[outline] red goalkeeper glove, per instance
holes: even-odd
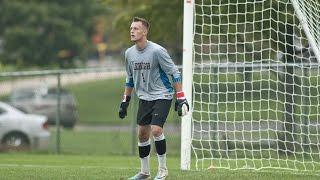
[[[177,92],[176,94],[175,111],[177,111],[179,116],[183,116],[187,114],[188,111],[189,113],[189,105],[186,98],[184,94],[184,92],[180,91],[181,92]]]

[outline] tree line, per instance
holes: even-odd
[[[151,23],[150,39],[159,43],[167,47],[173,55],[181,56],[182,42],[182,31],[183,3],[179,0],[154,1],[142,0],[121,0],[117,1],[111,0],[57,0],[53,1],[49,0],[0,0],[0,67],[8,65],[15,65],[19,70],[27,67],[52,68],[66,68],[75,67],[76,63],[84,63],[87,59],[89,55],[94,53],[100,48],[104,48],[105,52],[120,52],[131,44],[129,37],[129,28],[132,17],[137,16],[146,17]],[[99,46],[104,43],[106,46]]]

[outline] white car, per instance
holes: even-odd
[[[29,150],[33,149],[42,150],[47,150],[49,146],[50,137],[50,133],[48,128],[48,124],[47,117],[42,115],[27,114],[5,103],[0,102],[0,150]]]
[[[40,87],[30,87],[28,88],[15,88],[11,93],[9,97],[9,102],[11,105],[24,112],[34,114],[44,115],[48,117],[48,121],[50,125],[54,125],[56,122],[57,105],[57,101],[58,93],[56,88]],[[68,90],[64,89],[60,89],[60,97],[61,101],[60,108],[60,124],[67,128],[73,128],[75,124],[78,120],[78,115],[76,101],[73,95]]]

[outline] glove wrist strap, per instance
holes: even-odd
[[[129,102],[131,98],[131,96],[125,95],[123,95],[123,99],[122,102]]]
[[[181,99],[186,99],[183,91],[178,91],[180,92],[176,92],[176,98],[180,100]]]

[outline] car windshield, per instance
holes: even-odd
[[[33,90],[29,89],[23,89],[15,91],[14,91],[11,96],[10,98],[14,100],[17,99],[29,99],[33,97],[35,93],[34,92]]]
[[[57,99],[57,94],[58,92],[56,88],[50,88],[46,91],[40,91],[36,89],[20,89],[13,91],[13,92],[10,97],[11,101],[17,101],[31,99],[35,98],[36,96],[41,97],[47,99]],[[62,98],[62,99],[73,102],[74,100],[72,95],[65,89],[61,89],[60,91],[60,95]]]
[[[57,89],[49,89],[46,95],[45,93],[43,96],[45,98],[57,98],[57,93],[58,93]],[[62,96],[64,98],[72,98],[71,94],[66,90],[65,89],[61,89],[60,92],[60,96]]]

